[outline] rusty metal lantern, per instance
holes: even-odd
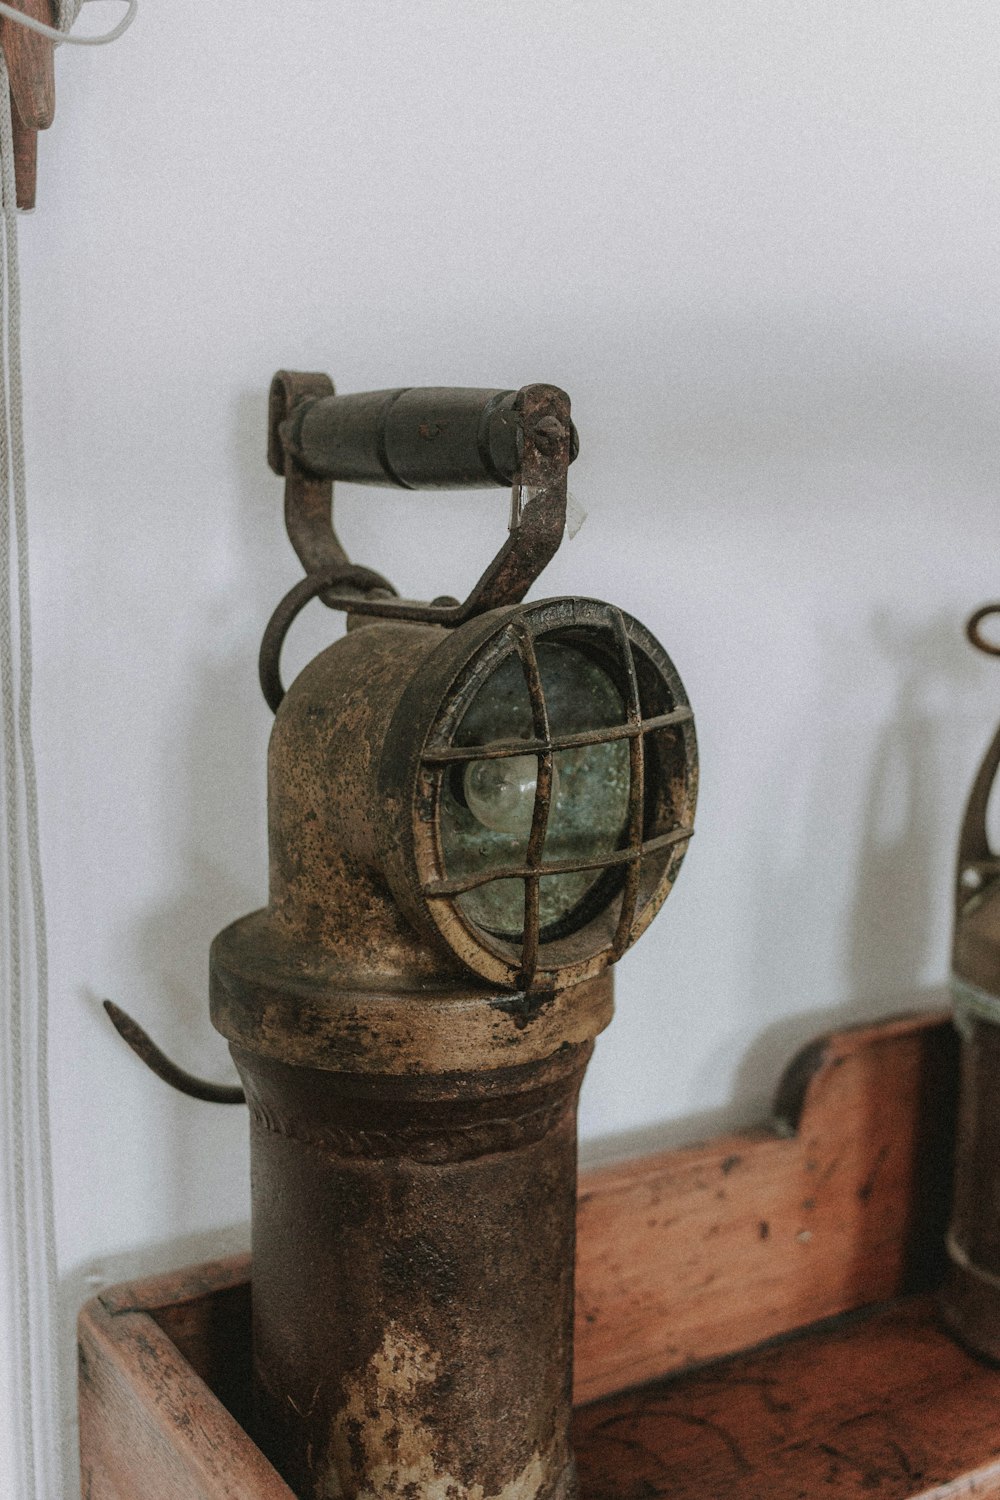
[[[961,1081],[956,1146],[955,1183],[951,1222],[947,1238],[948,1272],[939,1300],[944,1319],[955,1334],[975,1352],[1000,1362],[1000,856],[992,847],[987,825],[988,804],[1000,765],[1000,731],[999,727],[977,772],[963,821],[957,862],[952,977],[955,1019],[961,1042]],[[968,623],[968,635],[976,646],[992,655],[1000,655],[1000,649],[982,632],[983,621],[1000,612],[1000,604],[980,608]]]
[[[698,767],[691,706],[667,654],[644,627],[615,606],[578,597],[522,602],[564,535],[567,473],[577,447],[565,393],[540,384],[517,391],[416,389],[338,397],[325,376],[279,373],[272,388],[269,461],[286,480],[286,524],[307,574],[277,609],[261,645],[261,686],[276,715],[269,755],[270,902],[217,936],[211,954],[211,1011],[242,1076],[252,1123],[253,1340],[258,1441],[303,1500],[339,1497],[560,1500],[575,1490],[570,1438],[577,1095],[595,1038],[612,1017],[611,966],[648,925],[670,890],[692,833]],[[401,601],[383,577],[348,561],[331,526],[334,479],[415,488],[512,485],[510,537],[466,600]],[[282,689],[281,644],[297,613],[314,597],[348,614],[348,631]]]

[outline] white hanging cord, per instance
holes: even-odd
[[[0,743],[3,810],[0,825],[0,1017],[0,1076],[9,1148],[3,1170],[11,1212],[14,1415],[19,1431],[19,1496],[26,1500],[60,1500],[65,1494],[61,1416],[57,1262],[54,1221],[48,1068],[48,986],[46,921],[40,850],[37,783],[32,735],[32,663],[27,512],[21,360],[20,291],[17,256],[16,192],[9,82],[5,59],[0,51],[0,477]],[[118,37],[134,19],[137,0],[129,0],[127,14],[113,31],[100,37],[76,38],[43,26],[0,0],[0,14],[41,33],[82,45],[102,45]],[[85,0],[57,0],[60,26],[71,27]]]
[[[3,246],[0,298],[0,687],[2,723],[7,945],[5,1077],[13,1214],[18,1401],[25,1494],[43,1500],[63,1494],[57,1336],[58,1290],[52,1190],[48,1085],[47,950],[39,842],[36,777],[31,732],[32,673],[20,347],[20,293],[17,261],[15,184],[9,86],[5,61],[0,60],[0,176]]]
[[[138,7],[138,0],[122,0],[127,6],[126,14],[110,31],[96,36],[76,36],[60,28],[52,27],[26,14],[4,0],[0,0],[0,14],[25,28],[59,43],[80,46],[96,46],[105,45],[116,40],[125,32],[135,19]],[[83,3],[93,3],[93,0],[83,0]]]

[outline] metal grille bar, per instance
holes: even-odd
[[[626,949],[638,902],[641,851],[644,815],[644,736],[639,732],[642,720],[638,684],[633,654],[621,612],[615,609],[612,616],[615,634],[626,675],[627,695],[626,707],[629,724],[637,730],[629,741],[630,775],[627,821],[627,848],[637,854],[627,865],[623,885],[619,918],[612,944],[612,953],[616,960]]]
[[[421,759],[426,769],[440,773],[450,766],[485,760],[532,756],[538,760],[531,825],[522,861],[468,873],[425,880],[420,889],[429,901],[447,901],[499,881],[523,881],[523,920],[517,983],[527,991],[535,983],[541,950],[540,913],[542,880],[551,876],[622,869],[621,898],[612,936],[602,950],[614,961],[628,948],[639,907],[643,859],[687,842],[693,835],[693,827],[680,823],[666,832],[644,840],[647,792],[647,734],[692,723],[694,714],[686,702],[666,712],[644,718],[637,668],[626,620],[621,611],[605,605],[603,628],[611,634],[620,668],[624,713],[623,722],[571,733],[553,735],[536,651],[535,632],[521,618],[509,622],[505,634],[518,656],[528,694],[533,738],[464,746],[440,741],[425,746]],[[629,781],[627,811],[622,835],[624,847],[590,857],[545,861],[544,854],[554,786],[554,756],[560,752],[621,741],[629,743]]]
[[[687,825],[682,825],[663,834],[645,841],[637,847],[619,849],[602,856],[578,860],[554,861],[535,867],[524,864],[513,864],[463,876],[426,882],[422,887],[423,894],[430,899],[452,897],[501,879],[526,878],[535,875],[540,877],[614,867],[631,863],[693,837],[694,829]]]
[[[448,764],[473,760],[502,758],[566,750],[634,738],[656,730],[688,722],[693,719],[693,710],[685,705],[665,714],[599,729],[552,737],[537,737],[532,740],[498,741],[483,745],[429,747],[421,756],[426,765]]]
[[[537,968],[540,928],[540,870],[551,802],[553,778],[553,756],[547,708],[533,640],[520,622],[515,622],[511,628],[524,674],[530,701],[533,731],[537,739],[547,747],[538,753],[538,765],[532,821],[525,857],[526,868],[531,872],[524,879],[524,919],[520,981],[525,987],[529,987]]]

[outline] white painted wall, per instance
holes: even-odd
[[[549,570],[544,589],[609,597],[644,619],[672,653],[696,705],[704,767],[698,835],[676,891],[652,931],[620,966],[618,1019],[600,1044],[585,1089],[581,1126],[588,1142],[754,1117],[794,1045],[817,1029],[903,1005],[946,974],[950,869],[961,802],[999,705],[1000,675],[962,642],[968,610],[996,594],[1000,380],[997,268],[1000,19],[987,0],[891,0],[858,8],[796,1],[381,0],[232,7],[144,0],[138,25],[107,52],[59,55],[59,117],[41,147],[39,211],[22,225],[41,790],[52,944],[57,1211],[67,1313],[96,1281],[173,1265],[243,1240],[248,1201],[245,1116],[172,1096],[128,1056],[99,1011],[100,996],[117,997],[193,1070],[224,1077],[229,1062],[206,1017],[206,950],[215,930],[264,898],[263,768],[269,716],[254,685],[256,643],[272,605],[298,575],[281,523],[280,487],[263,462],[265,391],[274,368],[328,369],[343,391],[401,384],[558,382],[570,391],[584,447],[572,482],[590,520]],[[503,495],[423,499],[343,488],[337,506],[349,549],[414,593],[462,592],[504,534]],[[298,661],[325,641],[334,622],[321,610],[298,630]]]

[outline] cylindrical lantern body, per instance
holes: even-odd
[[[953,1211],[947,1241],[949,1269],[938,1300],[942,1315],[951,1330],[973,1351],[1000,1362],[1000,863],[991,847],[986,825],[987,806],[1000,762],[1000,730],[980,767],[966,811],[960,842],[952,977],[956,1024],[961,1040],[961,1080],[957,1130]]]
[[[255,1385],[262,1446],[302,1500],[560,1500],[573,1490],[570,1423],[577,1095],[594,1040],[612,1017],[611,963],[652,918],[670,887],[689,837],[698,775],[690,710],[669,658],[640,625],[596,601],[558,600],[494,611],[455,630],[382,621],[353,630],[304,669],[278,708],[269,754],[270,904],[219,933],[212,950],[212,1012],[244,1079],[253,1126],[253,1304]],[[527,756],[538,766],[512,830],[477,825],[466,770],[484,766],[497,785]],[[502,901],[476,903],[488,883],[506,883]]]
[[[568,1440],[571,1393],[577,1094],[592,1044],[581,1044],[524,1067],[398,1078],[292,1068],[234,1047],[252,1116],[253,1244],[253,1317],[258,1439],[297,1495],[313,1500],[335,1496],[498,1496],[521,1500],[556,1500],[573,1492],[573,1464]]]
[[[943,1318],[961,1341],[978,1353],[1000,1362],[1000,1002],[994,1002],[998,1013],[993,1019],[963,1003],[960,995],[958,1005],[961,1046],[961,1080],[956,1145],[954,1201],[947,1243],[949,1270],[939,1298]]]

